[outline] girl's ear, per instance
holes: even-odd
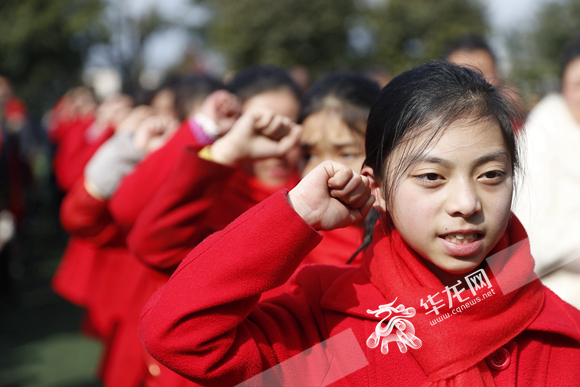
[[[383,194],[383,190],[380,182],[376,180],[374,176],[374,172],[372,168],[368,166],[364,166],[361,171],[361,175],[365,176],[369,179],[371,191],[375,199],[373,206],[378,212],[385,213],[386,211],[386,205],[385,198]]]

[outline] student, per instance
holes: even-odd
[[[300,121],[303,128],[301,141],[305,162],[302,177],[306,175],[325,160],[333,160],[349,167],[359,174],[365,155],[364,142],[368,115],[371,107],[380,94],[379,85],[365,77],[352,74],[333,74],[315,84],[304,98]],[[302,263],[346,264],[344,263],[360,264],[363,255],[356,249],[361,245],[363,230],[362,224],[354,224],[347,227],[323,232],[324,237],[322,241],[306,258]],[[371,216],[368,221],[373,224],[377,217]]]
[[[330,160],[317,167],[289,193],[281,191],[253,208],[222,231],[211,236],[189,254],[166,285],[151,297],[142,314],[139,332],[147,350],[162,363],[202,385],[296,385],[407,386],[569,386],[580,380],[580,312],[543,287],[533,272],[534,263],[523,227],[510,211],[514,174],[518,165],[513,123],[520,120],[496,89],[475,72],[446,62],[433,62],[405,72],[389,82],[372,108],[367,125],[365,165],[360,174]],[[290,293],[256,304],[261,293],[287,280],[301,261],[320,240],[318,231],[347,226],[362,219],[373,205],[382,215],[361,267],[307,266],[297,273]]]
[[[188,252],[210,234],[224,228],[238,216],[282,187],[265,183],[270,179],[251,176],[230,166],[202,158],[190,150],[184,150],[172,176],[164,183],[157,194],[139,217],[128,238],[129,247],[144,262],[160,272],[171,274]],[[316,84],[304,98],[300,118],[302,125],[302,146],[306,160],[303,175],[325,160],[329,159],[344,163],[359,171],[364,159],[364,134],[369,110],[380,91],[375,83],[363,77],[351,74],[336,74],[328,77]],[[345,264],[361,244],[362,230],[357,224],[349,227],[327,233],[323,242],[309,256],[306,262]],[[214,157],[221,158],[219,148],[240,147],[237,132],[248,130],[242,125],[249,120],[241,120],[229,133],[217,142],[218,154]],[[287,184],[287,188],[293,188],[296,182],[283,180],[281,184]],[[246,99],[245,108],[251,107],[252,100]],[[293,117],[287,117],[296,120],[297,110]],[[230,157],[232,152],[224,152]]]
[[[580,309],[580,224],[578,220],[580,213],[580,173],[578,167],[580,163],[580,74],[580,40],[575,40],[565,50],[561,66],[561,78],[560,93],[551,93],[544,98],[534,107],[524,128],[526,151],[526,167],[525,184],[515,204],[514,213],[520,218],[528,233],[531,243],[532,252],[536,261],[536,271],[543,283],[563,299]]]
[[[131,98],[125,95],[118,95],[109,97],[98,106],[95,115],[92,114],[92,101],[87,91],[83,89],[76,89],[61,102],[66,106],[59,106],[55,115],[54,119],[60,121],[53,124],[54,139],[58,141],[58,146],[53,161],[53,169],[57,184],[64,193],[70,191],[83,176],[83,169],[100,146],[108,140],[114,133],[115,129],[130,111],[132,103]],[[89,276],[97,262],[95,247],[82,238],[73,235],[70,238],[62,258],[51,282],[52,289],[63,298],[79,306],[86,307],[90,297]],[[70,115],[62,113],[61,109],[68,110]]]

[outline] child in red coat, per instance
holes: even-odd
[[[260,179],[232,166],[201,158],[194,149],[184,149],[174,171],[140,215],[128,238],[129,247],[142,260],[154,269],[170,275],[188,252],[210,234],[220,230],[252,206],[265,199],[284,186],[268,184],[270,178]],[[303,176],[326,159],[347,163],[360,171],[360,165],[364,159],[364,134],[368,112],[381,91],[375,83],[363,77],[351,74],[334,74],[315,84],[304,99],[300,119],[302,123],[302,145],[306,160]],[[326,233],[324,241],[307,257],[306,262],[345,264],[361,244],[362,229],[356,225]],[[227,134],[216,142],[219,157],[219,148],[240,146],[238,131],[245,131],[252,122],[245,117]],[[252,97],[243,102],[244,109],[251,109],[261,103]],[[287,188],[293,188],[296,183],[295,178],[284,182]],[[298,118],[296,112],[287,117],[294,121]],[[216,148],[209,147],[208,154],[215,153]],[[288,92],[283,90],[279,99]],[[263,93],[259,93],[256,98],[262,98]],[[285,107],[288,103],[277,105]],[[225,152],[228,157],[232,152]]]
[[[243,215],[221,232],[212,235],[189,254],[166,285],[151,298],[142,313],[140,335],[148,351],[163,364],[202,385],[221,386],[243,385],[446,386],[573,386],[580,380],[580,312],[543,287],[533,272],[534,263],[523,227],[510,212],[514,173],[519,165],[513,125],[520,120],[512,105],[477,72],[444,62],[432,62],[401,74],[385,87],[370,113],[366,137],[367,158],[360,174],[341,164],[328,161],[318,166],[288,194],[282,190]],[[382,215],[361,267],[307,266],[296,274],[291,292],[258,304],[261,293],[286,281],[305,256],[322,238],[317,230],[330,230],[360,221],[373,205]]]

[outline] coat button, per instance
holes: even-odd
[[[491,369],[496,371],[500,371],[504,370],[508,368],[510,364],[510,353],[505,347],[501,347],[495,351],[490,355],[486,357],[486,361],[488,365]]]

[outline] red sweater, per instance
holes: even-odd
[[[251,209],[224,230],[207,239],[188,255],[166,285],[149,300],[141,316],[140,335],[147,350],[163,364],[201,384],[211,386],[233,386],[280,364],[252,381],[260,384],[297,385],[328,385],[363,386],[420,386],[427,381],[427,376],[410,352],[391,351],[386,356],[376,348],[370,349],[365,343],[381,318],[366,312],[389,302],[371,282],[361,268],[318,265],[306,266],[295,276],[291,292],[258,304],[261,293],[286,281],[305,256],[320,240],[321,236],[301,219],[288,203],[282,191]],[[547,290],[543,310],[527,328],[506,345],[504,356],[511,360],[504,370],[491,372],[497,386],[573,386],[580,378],[580,312]]]

